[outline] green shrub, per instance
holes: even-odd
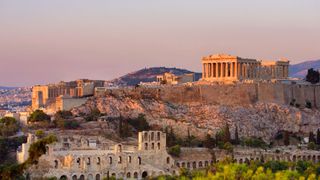
[[[33,122],[46,121],[50,121],[51,119],[52,118],[41,110],[36,110],[32,113],[31,114],[28,119],[28,122]]]
[[[178,157],[180,156],[181,150],[180,145],[176,145],[171,147],[170,147],[168,151],[169,154],[173,156]]]

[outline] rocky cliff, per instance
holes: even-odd
[[[233,135],[236,126],[238,126],[240,136],[252,136],[261,137],[268,142],[271,139],[281,130],[285,130],[297,133],[307,134],[311,131],[315,131],[320,125],[320,111],[315,109],[299,108],[287,105],[282,101],[277,102],[277,98],[273,101],[265,101],[258,97],[275,97],[267,90],[268,96],[262,95],[257,85],[243,84],[243,85],[215,86],[208,86],[180,87],[170,86],[159,88],[140,88],[111,90],[105,94],[101,94],[88,100],[86,104],[80,107],[73,109],[73,113],[77,114],[82,113],[88,113],[95,107],[105,114],[109,117],[136,117],[140,114],[145,114],[149,123],[161,127],[171,126],[178,135],[183,136],[187,136],[188,129],[192,135],[199,137],[205,137],[207,133],[214,134],[227,123],[230,125],[231,134]]]

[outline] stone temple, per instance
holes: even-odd
[[[220,81],[220,82],[231,81],[264,80],[268,80],[287,79],[289,72],[289,60],[270,61],[266,61],[254,59],[243,58],[236,56],[229,55],[223,54],[218,54],[216,55],[211,55],[202,58],[202,68],[203,66],[202,75],[202,80],[213,82]]]

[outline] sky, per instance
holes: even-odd
[[[109,80],[142,68],[158,66],[175,67],[201,72],[201,57],[212,54],[223,53],[244,57],[270,60],[285,57],[293,64],[308,60],[320,59],[320,0],[191,0],[57,0],[0,0],[0,86],[27,86],[84,78]]]

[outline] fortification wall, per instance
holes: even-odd
[[[285,84],[281,83],[245,83],[241,84],[227,84],[221,85],[217,84],[207,85],[199,85],[187,86],[183,85],[167,86],[162,86],[150,88],[145,87],[133,88],[110,89],[102,93],[97,93],[96,96],[101,96],[110,95],[120,97],[130,97],[136,99],[151,99],[162,100],[162,101],[181,104],[196,103],[237,106],[238,105],[249,105],[258,102],[285,104],[289,105],[290,103],[302,107],[306,106],[307,102],[311,103],[312,107],[320,108],[320,86],[318,85]]]

